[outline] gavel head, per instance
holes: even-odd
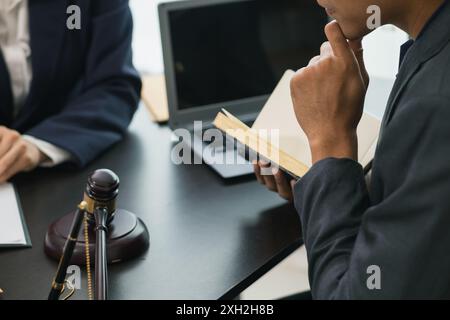
[[[89,175],[84,195],[84,200],[87,204],[86,209],[89,215],[90,221],[92,221],[94,212],[97,208],[105,208],[108,213],[107,223],[109,223],[113,220],[116,208],[116,199],[118,194],[120,181],[117,175],[113,171],[106,169],[101,169],[95,171]]]

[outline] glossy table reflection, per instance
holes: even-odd
[[[138,259],[109,267],[110,299],[224,299],[233,298],[300,246],[300,223],[293,207],[266,190],[251,178],[229,181],[224,181],[205,165],[177,166],[170,161],[172,143],[170,129],[152,123],[146,110],[141,106],[124,141],[114,147],[88,167],[79,171],[53,170],[43,169],[17,177],[15,181],[30,232],[33,245],[31,249],[0,250],[0,287],[5,290],[4,299],[46,299],[57,264],[44,255],[43,244],[47,226],[54,220],[72,210],[81,199],[87,175],[96,168],[110,168],[119,175],[121,182],[118,206],[136,213],[146,223],[150,233],[151,243],[149,251]],[[85,273],[83,268],[82,287],[72,299],[83,299],[87,298]]]

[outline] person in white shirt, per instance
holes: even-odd
[[[65,1],[54,0],[45,2],[21,0],[1,0],[0,5],[0,183],[4,182],[19,172],[32,170],[39,166],[51,167],[67,162],[83,166],[112,144],[120,140],[132,118],[138,102],[141,83],[138,75],[131,63],[131,45],[132,21],[127,0],[79,1],[82,25],[80,29],[68,29],[66,22],[69,17]]]

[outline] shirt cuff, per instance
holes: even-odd
[[[46,167],[48,168],[56,166],[65,162],[69,161],[72,157],[70,153],[54,145],[47,142],[28,135],[23,135],[23,138],[29,142],[35,145],[40,151],[46,155],[49,159],[45,161],[38,166],[42,167]]]

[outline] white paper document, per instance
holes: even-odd
[[[23,224],[22,216],[13,184],[7,183],[5,184],[0,184],[0,247],[2,246],[27,245],[26,228]]]

